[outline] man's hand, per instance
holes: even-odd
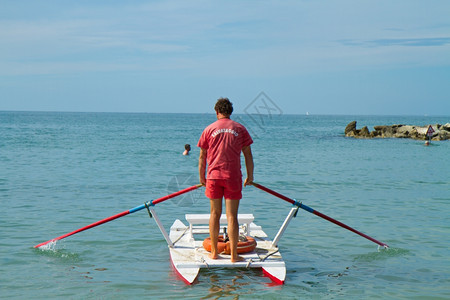
[[[247,177],[244,182],[244,187],[248,185],[252,185],[253,181],[253,177],[251,178]]]

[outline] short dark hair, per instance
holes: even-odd
[[[224,115],[230,116],[232,114],[233,110],[233,106],[229,99],[227,98],[221,98],[219,99],[218,99],[215,105],[215,111]]]
[[[190,144],[185,144],[185,150],[190,150],[191,146],[190,148]]]

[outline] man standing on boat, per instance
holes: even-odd
[[[237,248],[239,236],[238,211],[239,203],[242,196],[242,179],[240,153],[244,154],[247,176],[244,182],[244,186],[251,184],[253,180],[253,174],[254,166],[251,148],[253,141],[245,127],[237,122],[231,120],[230,117],[233,111],[233,107],[228,98],[219,98],[215,106],[217,120],[204,129],[197,146],[201,148],[199,159],[199,171],[200,183],[206,186],[205,195],[210,199],[211,215],[209,223],[211,243],[211,252],[210,256],[213,260],[219,258],[218,248],[217,248],[220,225],[220,217],[222,213],[222,199],[225,198],[226,209],[226,213],[228,224],[228,233],[230,241],[231,255],[231,261],[236,262],[244,259],[237,254]],[[207,175],[205,177],[206,165],[208,165]]]

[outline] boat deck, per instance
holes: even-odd
[[[277,247],[274,247],[261,227],[252,222],[254,218],[252,214],[239,215],[240,230],[242,234],[252,236],[257,242],[256,248],[253,252],[238,254],[244,258],[244,261],[234,263],[230,261],[230,255],[223,254],[217,259],[211,259],[209,256],[210,253],[203,248],[203,240],[195,240],[193,236],[202,234],[205,235],[209,234],[209,227],[202,225],[209,221],[209,214],[202,215],[186,215],[189,226],[177,219],[172,226],[170,230],[170,238],[173,243],[173,247],[169,247],[172,263],[178,273],[186,283],[191,284],[197,276],[200,268],[226,267],[233,268],[239,267],[246,268],[263,268],[264,273],[270,277],[275,282],[282,284],[284,282],[286,271],[285,264]],[[226,218],[222,217],[221,224],[226,223]],[[221,225],[221,233],[224,229]]]

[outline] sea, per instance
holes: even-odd
[[[269,114],[233,114],[232,118],[246,126],[254,141],[252,148],[255,166],[255,182],[308,206],[388,245],[388,249],[304,210],[299,210],[296,218],[292,219],[278,245],[286,264],[287,272],[285,284],[277,287],[259,269],[202,269],[195,283],[188,286],[177,276],[171,265],[167,244],[155,222],[144,209],[73,235],[41,248],[33,248],[41,243],[198,183],[198,140],[203,129],[217,119],[214,113],[201,114],[26,112],[2,111],[0,115],[0,200],[2,213],[0,219],[0,298],[7,299],[450,299],[450,141],[433,141],[429,147],[422,141],[407,139],[357,139],[344,137],[344,129],[349,122],[357,120],[357,127],[400,124],[414,125],[443,124],[450,122],[449,116],[290,115],[285,113]],[[243,188],[239,213],[253,213],[256,222],[270,237],[274,237],[291,208],[291,204],[253,186]],[[185,222],[186,213],[209,213],[209,201],[201,188],[157,204],[154,208],[166,230],[177,218]],[[190,155],[182,156],[185,144],[193,146]]]

